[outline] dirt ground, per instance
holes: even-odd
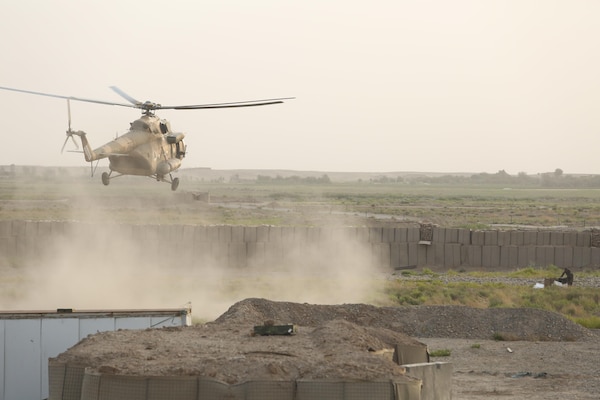
[[[190,327],[108,332],[90,336],[55,359],[60,362],[89,366],[103,373],[133,375],[202,375],[232,384],[250,380],[330,379],[371,380],[406,379],[402,368],[391,361],[388,350],[396,343],[427,345],[430,351],[449,350],[452,355],[445,357],[432,357],[432,361],[449,362],[453,365],[453,399],[597,399],[600,392],[600,335],[579,326],[557,314],[532,309],[478,309],[456,306],[377,307],[363,304],[318,305],[271,301],[263,299],[247,299],[235,304],[214,322]],[[295,323],[299,332],[292,336],[252,336],[253,326],[272,321],[277,324]],[[523,340],[511,341],[493,341],[492,336],[498,332]]]

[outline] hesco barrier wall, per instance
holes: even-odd
[[[356,400],[360,399],[381,400],[421,400],[421,379],[408,377],[401,381],[364,382],[324,381],[254,381],[231,385],[202,377],[187,376],[177,377],[150,377],[101,374],[92,372],[84,368],[50,362],[49,369],[51,386],[49,400],[158,400],[162,399],[197,400],[227,399],[232,400]],[[443,399],[450,398],[448,393]]]
[[[28,262],[37,257],[42,258],[63,244],[85,247],[91,256],[114,246],[113,251],[124,249],[140,253],[149,260],[191,260],[195,263],[208,262],[226,267],[242,267],[303,264],[319,259],[339,259],[347,256],[378,267],[433,266],[450,268],[471,267],[487,269],[555,265],[559,267],[600,267],[600,231],[573,232],[541,230],[477,231],[426,226],[411,228],[369,228],[365,227],[323,228],[255,226],[134,225],[116,224],[93,224],[69,222],[0,221],[0,262]]]

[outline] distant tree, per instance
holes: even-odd
[[[556,170],[555,168],[554,175],[556,177],[561,177],[563,174],[563,170],[559,168],[557,168]]]

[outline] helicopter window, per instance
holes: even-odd
[[[168,132],[168,128],[166,124],[164,122],[160,122],[160,131],[164,134],[166,134]]]

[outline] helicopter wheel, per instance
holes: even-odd
[[[175,192],[179,185],[179,178],[174,178],[171,183],[171,190]]]
[[[101,177],[102,179],[102,183],[106,186],[108,186],[110,182],[110,178],[108,173],[104,172]]]

